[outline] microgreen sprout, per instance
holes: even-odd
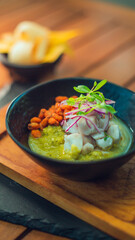
[[[74,106],[77,102],[78,106],[78,107],[80,111],[76,114],[79,115],[86,115],[96,109],[102,109],[106,112],[104,113],[111,113],[113,116],[116,112],[116,110],[111,105],[106,103],[109,99],[106,99],[103,94],[102,92],[98,91],[102,87],[107,83],[107,80],[103,80],[98,83],[95,81],[93,86],[91,89],[88,87],[84,85],[80,85],[76,87],[74,87],[74,90],[80,93],[80,96],[77,98],[70,98],[67,100],[67,104]],[[90,106],[88,111],[84,111],[87,109],[88,109],[88,105]],[[84,104],[87,103],[87,105],[85,108]]]

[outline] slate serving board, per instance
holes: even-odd
[[[37,229],[43,231],[61,236],[67,237],[78,240],[84,240],[82,239],[89,240],[111,240],[115,239],[111,237],[95,228],[81,220],[70,214],[58,207],[41,197],[18,184],[14,181],[8,178],[1,174],[0,175],[0,219],[8,221],[16,224],[20,224],[30,228]]]
[[[9,88],[10,86],[8,93],[7,91],[4,97],[3,95],[3,97],[0,101],[0,108],[4,107],[7,103],[11,102],[16,96],[20,94],[24,91],[33,86],[34,83],[33,82],[23,83],[19,82],[15,81],[17,82],[11,82],[13,83],[9,84]],[[1,94],[2,88],[1,90],[0,88],[0,96]]]

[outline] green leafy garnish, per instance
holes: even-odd
[[[97,84],[93,91],[97,91],[98,90],[104,85],[107,83],[107,80],[103,80]]]
[[[77,115],[85,115],[91,112],[95,109],[104,109],[105,111],[105,113],[111,113],[112,115],[116,113],[116,111],[111,105],[107,104],[106,105],[106,100],[109,100],[105,98],[102,92],[98,91],[100,88],[104,86],[107,82],[107,80],[103,80],[98,83],[95,81],[93,86],[92,89],[84,85],[80,85],[76,87],[74,87],[74,90],[82,94],[77,98],[69,98],[67,101],[68,104],[73,106],[76,103],[78,103],[79,113],[78,111]],[[84,103],[90,103],[90,109],[89,111],[85,111],[85,109],[88,109],[88,105],[85,107],[84,108]],[[84,95],[85,94],[87,95]]]
[[[74,91],[75,90],[80,93],[89,93],[90,91],[90,90],[87,86],[83,85],[79,85],[78,87],[74,87]]]
[[[105,135],[104,140],[105,142],[109,136],[105,131]]]

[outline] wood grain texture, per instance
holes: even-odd
[[[75,50],[77,46],[79,47],[82,43],[87,42],[92,38],[96,38],[101,35],[106,31],[110,29],[110,23],[112,28],[114,24],[110,22],[113,20],[109,17],[105,17],[101,14],[96,14],[96,12],[92,12],[89,15],[89,11],[85,12],[84,13],[80,7],[73,8],[72,3],[68,3],[64,4],[63,2],[58,1],[56,5],[54,0],[50,0],[52,1],[47,1],[39,3],[33,2],[32,7],[30,3],[27,7],[25,4],[18,8],[16,13],[16,8],[8,13],[8,19],[6,14],[1,16],[1,21],[4,23],[0,27],[0,34],[7,31],[12,31],[18,22],[26,19],[28,20],[35,21],[38,23],[50,28],[54,30],[73,29],[79,29],[83,32],[78,37],[70,41],[71,47]],[[8,71],[0,64],[0,72],[1,70],[0,79],[0,89],[4,85],[12,81],[13,80]],[[9,23],[9,16],[10,18],[10,26]],[[48,76],[52,78],[52,75]],[[71,58],[68,56],[70,60]],[[73,61],[75,60],[73,57]]]
[[[0,8],[1,16],[7,14],[7,10],[9,10],[9,12],[18,11],[18,9],[25,7],[25,8],[32,4],[34,1],[35,0],[25,0],[21,1],[11,0],[9,1],[11,2],[2,0],[0,2],[1,10]]]
[[[127,29],[121,27],[117,27],[113,29],[109,31],[108,31],[101,36],[91,41],[90,41],[76,49],[74,56],[72,59],[67,56],[65,56],[63,61],[57,68],[54,74],[55,79],[56,77],[63,78],[61,77],[77,76],[75,75],[81,76],[85,74],[89,69],[93,69],[98,65],[102,64],[103,62],[108,60],[109,57],[110,59],[110,55],[116,54],[119,49],[121,45],[125,45],[131,40],[132,42],[135,35],[134,31],[131,31]]]
[[[71,240],[68,238],[62,237],[46,233],[41,232],[34,230],[32,231],[23,238],[21,239],[24,240]]]
[[[135,92],[135,76],[131,79],[130,79],[129,83],[126,83],[128,84],[124,86],[127,87],[131,90]]]
[[[135,43],[132,47],[132,45],[127,49],[113,58],[112,58],[105,63],[99,66],[90,71],[85,74],[86,77],[90,77],[100,79],[106,79],[111,82],[121,85],[125,85],[131,79],[132,79],[135,74],[135,60],[134,62],[135,56]],[[135,88],[133,84],[131,88],[131,86],[129,86],[132,91],[135,91]]]
[[[12,81],[12,79],[9,73],[5,67],[0,63],[0,88],[1,88],[6,85],[11,83]]]
[[[8,31],[13,31],[17,24],[21,21],[27,20],[28,21],[35,21],[42,16],[49,14],[50,14],[50,11],[53,11],[54,8],[53,7],[54,0],[49,0],[51,1],[40,1],[40,5],[39,3],[35,1],[30,4],[26,7],[27,6],[23,5],[16,11],[16,9],[13,10],[8,12],[2,16],[1,15],[1,20],[3,23],[0,27],[0,33],[2,33]],[[9,17],[10,19],[10,25],[9,22]]]
[[[6,112],[9,105],[8,103],[7,105],[0,110],[0,138],[2,134],[6,131],[5,118]]]
[[[135,23],[134,25],[135,19],[135,10],[132,8],[128,8],[121,5],[115,5],[112,1],[112,5],[109,1],[109,3],[98,0],[97,1],[85,0],[83,4],[83,9],[91,9],[89,10],[93,11],[97,10],[96,11],[103,14],[104,15],[113,16],[114,19],[122,25],[126,26],[131,28],[131,27],[135,29]],[[77,5],[82,6],[82,1],[80,0],[75,0],[74,3],[74,5],[79,4]],[[71,1],[73,0],[68,0]]]
[[[7,222],[1,221],[0,222],[0,236],[1,240],[14,240],[27,229],[24,227],[19,225],[15,225]]]
[[[134,190],[135,184],[135,158],[116,171],[107,179],[101,181],[89,182],[77,182],[65,179],[54,174],[43,168],[37,164],[21,150],[15,144],[7,134],[1,141],[0,148],[0,168],[2,173],[34,192],[67,211],[98,228],[113,236],[123,240],[135,238],[135,194]]]
[[[61,78],[69,76],[84,76],[98,78],[106,78],[110,81],[126,87],[134,91],[135,89],[135,67],[134,63],[135,53],[135,48],[134,44],[135,38],[135,10],[97,1],[67,0],[47,0],[43,1],[29,0],[18,1],[14,0],[8,1],[0,0],[0,19],[2,24],[0,26],[0,34],[6,31],[12,31],[18,22],[25,20],[35,21],[54,30],[79,29],[82,31],[80,36],[70,41],[71,46],[74,51],[74,57],[65,56],[56,70],[50,75],[42,78],[41,81],[45,81],[50,79]],[[6,133],[5,122],[5,115],[7,106],[0,111],[0,171],[7,176],[48,200],[69,212],[118,239],[125,240],[135,240],[135,157],[129,162],[116,171],[107,179],[101,181],[81,182],[76,182],[62,178],[37,165],[35,162],[16,146]],[[26,230],[15,225],[9,225],[0,221],[0,239],[2,235],[2,240],[13,240]],[[21,235],[21,239],[26,240],[37,239],[61,239],[61,238],[36,231],[32,231],[24,237]],[[0,89],[3,85],[13,81],[8,71],[0,64]]]

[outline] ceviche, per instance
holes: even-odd
[[[30,148],[36,153],[53,158],[72,161],[91,161],[114,157],[128,151],[131,145],[132,137],[130,130],[122,121],[115,116],[116,112],[115,107],[115,101],[110,99],[105,98],[104,94],[99,90],[106,84],[107,80],[103,80],[98,83],[95,81],[93,86],[91,89],[87,86],[83,85],[75,86],[74,90],[81,95],[77,96],[75,95],[70,97],[64,96],[57,96],[55,99],[55,103],[48,109],[42,108],[39,112],[38,116],[33,116],[30,120],[28,127],[30,131],[28,142]]]

